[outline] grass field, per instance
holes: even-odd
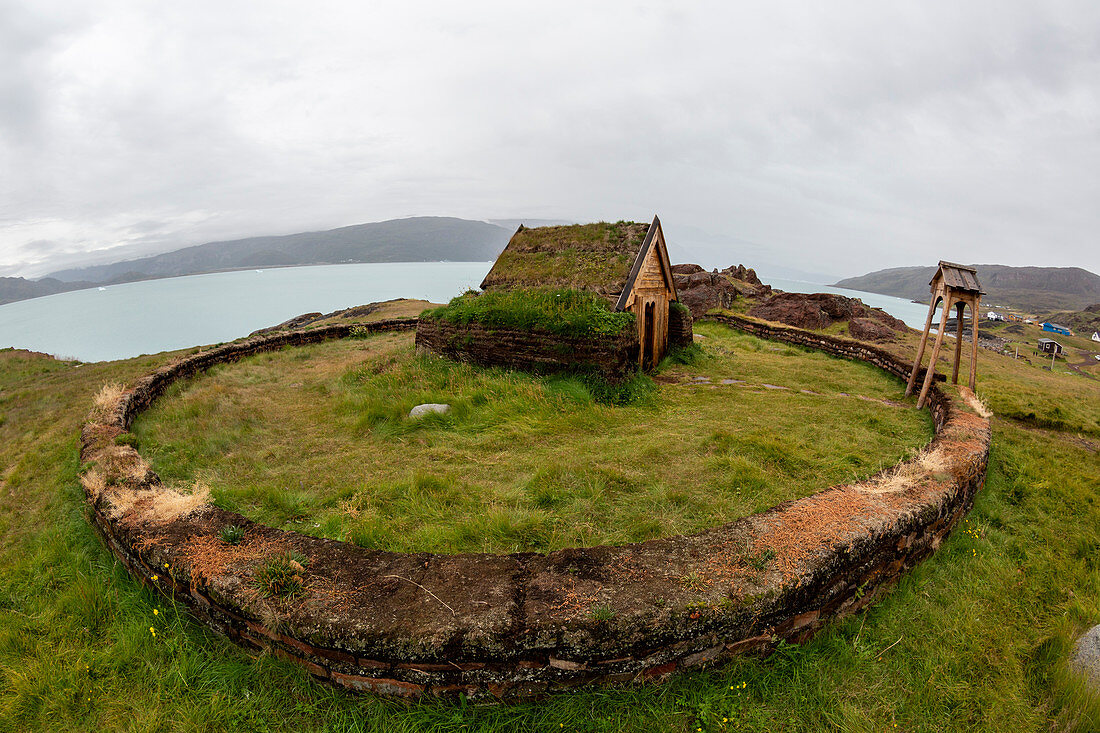
[[[652,392],[628,407],[597,404],[580,381],[491,370],[413,354],[412,334],[391,334],[262,354],[180,384],[133,426],[142,453],[164,479],[185,485],[197,479],[213,489],[216,504],[271,525],[397,551],[516,551],[628,542],[704,529],[890,466],[931,439],[931,420],[902,404],[904,384],[871,367],[764,341],[707,324],[704,352],[694,365],[668,365]],[[410,421],[408,409],[423,401],[451,403],[451,414]]]
[[[716,668],[681,675],[663,686],[581,690],[522,705],[480,706],[434,700],[411,704],[350,695],[318,683],[297,668],[266,655],[254,658],[191,621],[185,612],[134,582],[119,568],[85,520],[76,453],[78,427],[102,383],[129,381],[169,357],[161,355],[114,363],[77,366],[8,350],[0,359],[0,730],[86,730],[563,731],[831,730],[860,731],[1087,731],[1100,729],[1100,706],[1066,670],[1065,661],[1075,635],[1100,621],[1100,463],[1096,451],[1100,390],[1088,379],[1026,368],[983,353],[978,390],[997,410],[1022,415],[1021,419],[996,418],[989,476],[965,525],[879,604],[830,627],[804,646],[785,647],[767,659],[744,659]],[[757,381],[747,359],[734,358],[729,377]],[[800,387],[800,375],[791,373],[780,384]]]

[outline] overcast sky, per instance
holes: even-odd
[[[236,237],[297,232],[413,215],[446,215],[470,218],[645,219],[659,213],[670,239],[691,226],[731,241],[726,264],[759,258],[841,276],[944,259],[1017,265],[1080,266],[1100,271],[1100,1],[861,2],[376,2],[185,2],[0,0],[0,275],[36,276],[112,247],[110,256]]]

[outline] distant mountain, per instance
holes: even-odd
[[[494,224],[448,217],[415,217],[352,226],[324,231],[206,243],[158,255],[111,264],[61,270],[47,276],[65,282],[84,281],[96,284],[175,276],[244,268],[347,263],[442,261],[492,261],[503,249],[513,232]]]
[[[52,278],[46,278],[39,280],[28,280],[21,277],[0,277],[0,305],[21,300],[50,295],[66,291],[90,287],[94,283],[84,282],[65,282]]]
[[[976,265],[978,276],[984,290],[983,303],[1008,306],[1032,313],[1059,310],[1077,311],[1100,300],[1100,276],[1080,268],[1026,267],[1014,267],[999,265]],[[930,297],[929,282],[936,271],[936,266],[893,268],[874,272],[861,276],[840,280],[835,286],[878,293],[924,302]]]

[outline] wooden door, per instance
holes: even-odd
[[[655,347],[655,303],[652,301],[646,301],[644,308],[643,342],[643,370],[648,371],[652,369],[654,365]]]

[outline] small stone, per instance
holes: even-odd
[[[1080,638],[1075,647],[1072,662],[1073,666],[1090,680],[1094,689],[1100,692],[1100,624],[1093,627]]]
[[[410,411],[408,417],[414,419],[430,414],[445,414],[449,412],[451,408],[449,404],[433,403],[428,403],[415,406]]]
[[[579,671],[588,669],[586,664],[557,658],[550,655],[548,662],[551,667],[567,671]]]

